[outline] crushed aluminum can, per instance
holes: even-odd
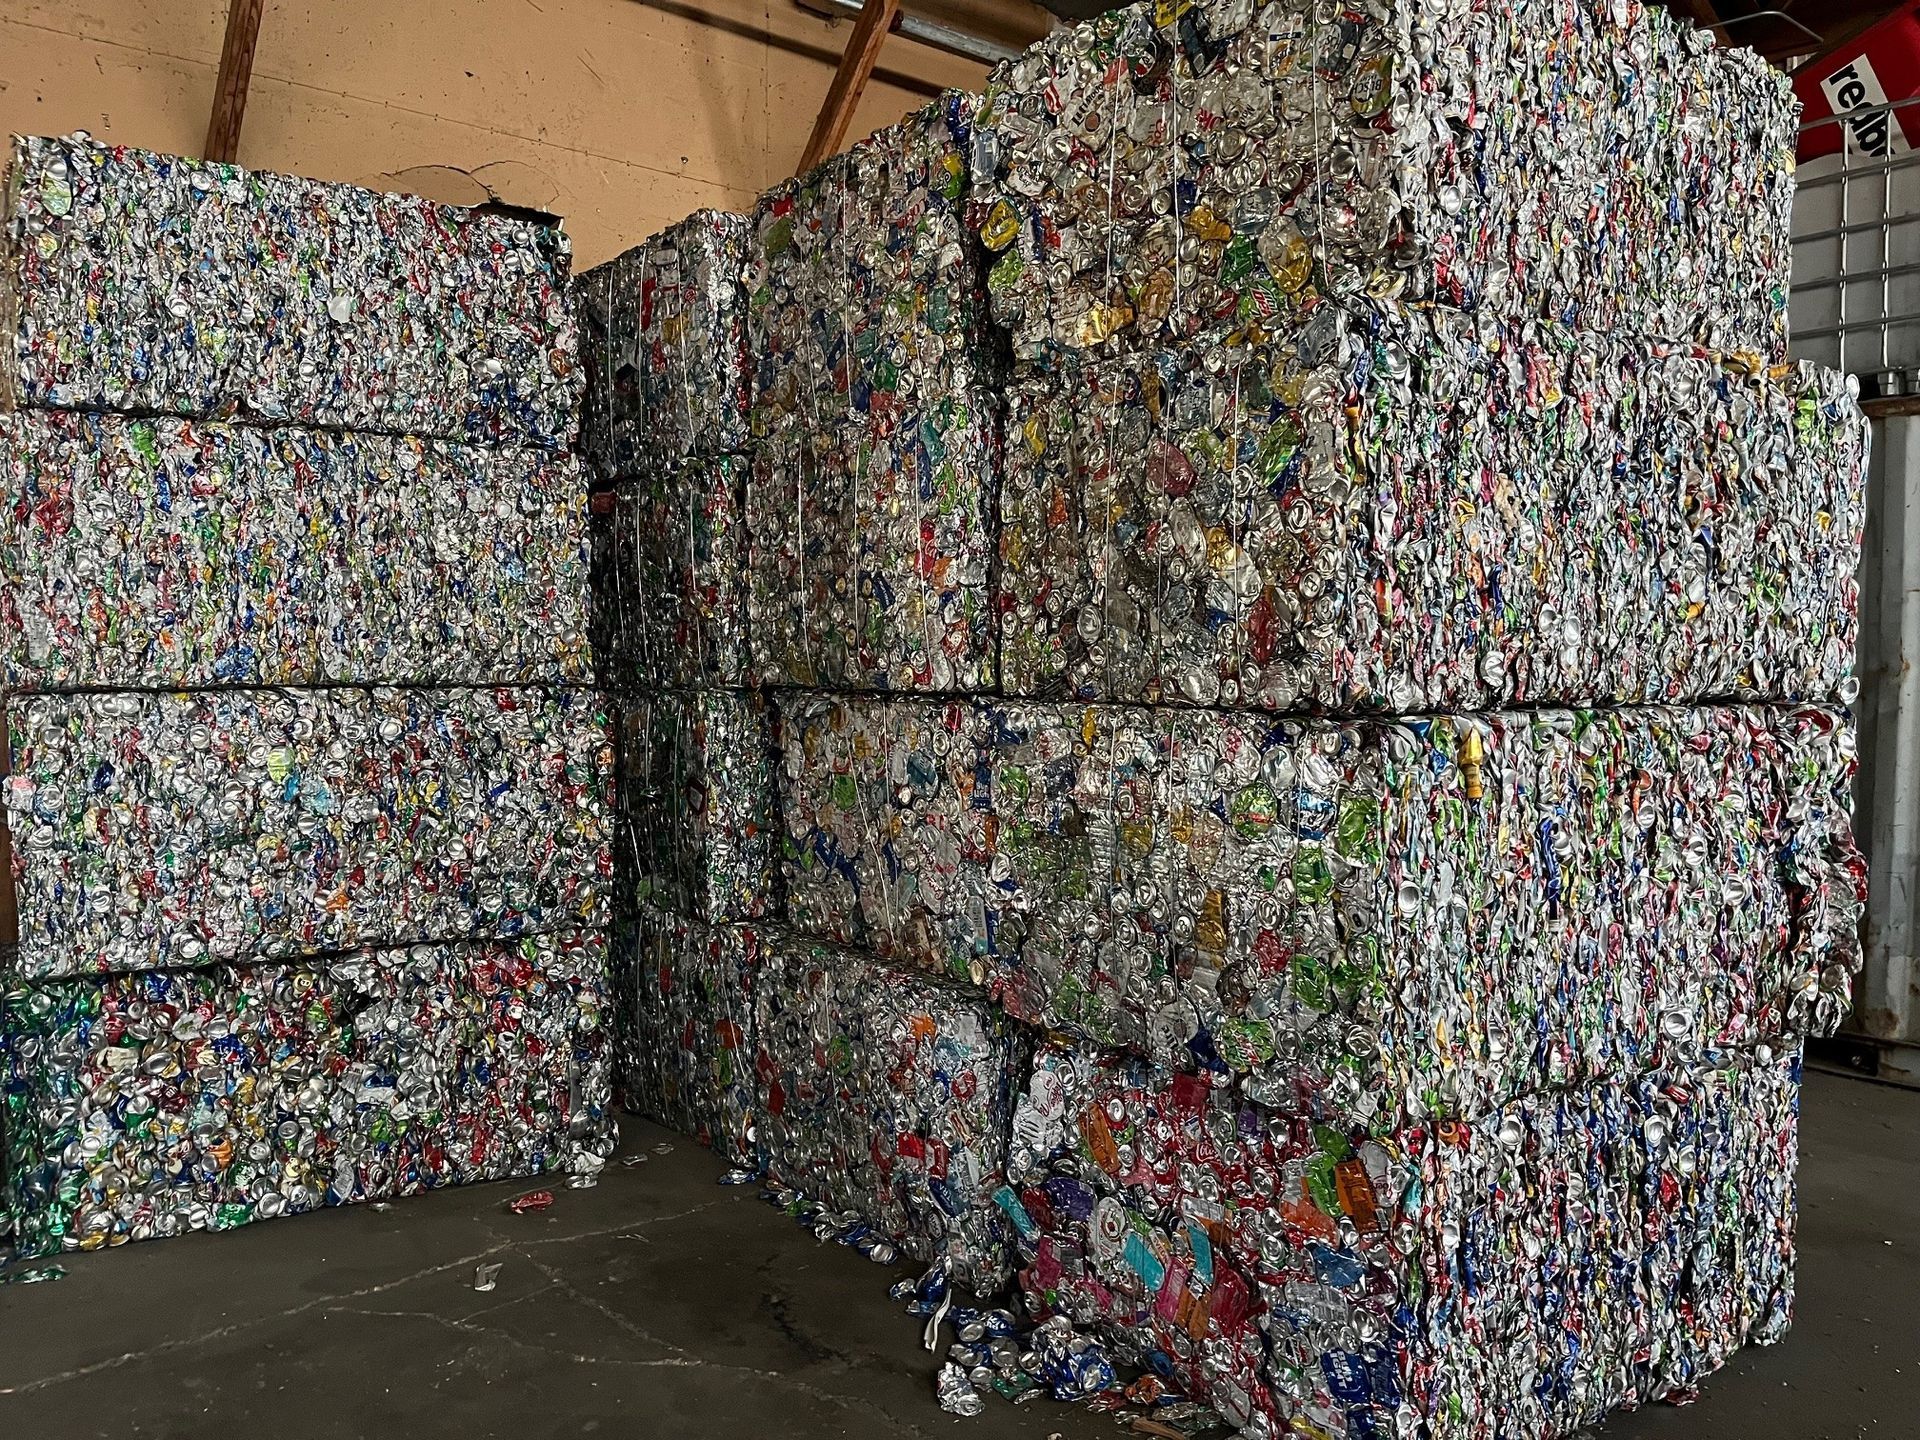
[[[1054,1399],[1066,1402],[1085,1400],[1115,1386],[1116,1378],[1111,1361],[1100,1341],[1080,1331],[1064,1315],[1052,1314],[1043,1319],[1028,1336],[1030,1362],[1025,1366],[1034,1378],[1049,1389]]]
[[[975,1388],[966,1371],[955,1363],[947,1362],[942,1364],[936,1376],[936,1397],[941,1408],[947,1412],[967,1417],[977,1416],[984,1411],[984,1401]]]
[[[733,1167],[721,1183],[742,1184],[758,1179],[758,1159],[753,1138],[757,1116],[751,1038],[752,1000],[763,944],[759,930],[750,926],[712,926],[645,909],[615,924],[612,946],[618,1044],[617,1073],[624,1102],[631,1108],[700,1141]]]
[[[1149,1417],[1134,1417],[1130,1423],[1134,1430],[1161,1436],[1163,1440],[1194,1440],[1198,1437],[1223,1434],[1227,1428],[1219,1416],[1208,1407],[1192,1402],[1162,1400]],[[1271,1433],[1256,1422],[1251,1422],[1239,1432],[1247,1440],[1271,1440]]]
[[[779,700],[790,924],[826,939],[870,946],[904,964],[983,979],[1017,1019],[1109,1046],[1137,1048],[1176,1068],[1247,1074],[1261,1103],[1350,1125],[1401,1124],[1430,1114],[1468,1120],[1511,1097],[1659,1065],[1696,1065],[1764,1038],[1830,1034],[1848,1012],[1864,871],[1852,831],[1853,730],[1843,714],[1818,707],[1666,707],[1331,721],[1192,710],[794,695]]]
[[[760,1141],[770,1175],[830,1207],[832,1229],[865,1223],[909,1256],[951,1273],[953,1285],[981,1294],[999,1293],[1009,1276],[1007,1223],[990,1196],[999,1188],[1012,1086],[1023,1045],[990,1003],[967,989],[886,967],[858,953],[805,943],[780,934],[766,941],[754,991],[754,1042]]]
[[[53,411],[19,411],[0,421],[0,659],[10,689],[164,689],[221,685],[400,683],[485,684],[583,681],[590,678],[583,475],[577,459],[536,449],[488,447],[410,437]]]
[[[919,1317],[948,1313],[952,1310],[951,1284],[953,1273],[952,1264],[944,1257],[937,1260],[916,1280],[900,1282],[908,1288],[905,1295],[895,1294],[895,1298],[910,1300],[907,1313]]]
[[[1022,1370],[1000,1370],[991,1383],[994,1391],[1015,1406],[1026,1405],[1045,1393],[1038,1381]]]
[[[743,279],[749,223],[744,216],[702,209],[628,251],[578,276],[582,360],[587,375],[580,450],[602,475],[619,478],[650,474],[691,457],[714,457],[745,449],[747,392]]]
[[[501,1262],[476,1265],[472,1287],[476,1292],[487,1293],[496,1289],[498,1275],[503,1267]]]
[[[619,739],[618,824],[623,854],[634,878],[630,904],[668,911],[711,923],[759,919],[777,911],[772,739],[766,707],[755,692],[707,689],[687,691],[656,691],[615,701]]]
[[[436,689],[380,688],[15,696],[9,707],[11,767],[4,798],[14,841],[20,933],[16,972],[25,978],[295,956],[375,945],[555,930],[605,922],[612,869],[607,792],[613,761],[602,709],[590,692],[560,688]]]
[[[1529,1096],[1476,1123],[1437,1122],[1372,1136],[1275,1116],[1244,1099],[1236,1083],[1157,1070],[1142,1060],[1048,1048],[1014,1125],[1031,1139],[1012,1158],[1012,1178],[1041,1233],[1023,1244],[1022,1289],[1051,1325],[1093,1326],[1123,1360],[1170,1374],[1186,1393],[1248,1432],[1450,1436],[1495,1426],[1512,1435],[1561,1435],[1616,1405],[1648,1401],[1722,1364],[1740,1344],[1784,1334],[1793,1294],[1792,1220],[1799,1056],[1754,1050],[1716,1069],[1661,1071]]]
[[[1475,6],[1392,3],[1325,13],[1305,4],[1250,5],[1244,0],[1142,0],[1054,33],[992,71],[972,122],[970,223],[994,258],[988,291],[1023,360],[1096,348],[1139,348],[1288,329],[1320,303],[1366,294],[1463,310],[1556,318],[1590,333],[1655,335],[1783,355],[1798,106],[1787,80],[1750,51],[1708,43],[1661,7],[1525,0],[1492,14]]]
[[[551,1209],[555,1202],[555,1196],[551,1190],[539,1190],[522,1195],[509,1202],[508,1209],[515,1214],[539,1213]]]
[[[39,982],[7,991],[0,1019],[0,1090],[6,1105],[4,1207],[15,1213],[21,1254],[84,1250],[354,1203],[385,1201],[445,1186],[538,1174],[598,1172],[612,1151],[609,1009],[604,938],[594,931],[522,939],[358,952],[300,964],[270,963]]]
[[[1155,1374],[1145,1374],[1127,1384],[1124,1389],[1124,1397],[1129,1404],[1145,1408],[1157,1405],[1167,1398],[1169,1393],[1165,1380]]]
[[[1265,346],[1214,346],[1073,363],[1023,380],[1011,392],[997,590],[1005,694],[1139,703],[1402,713],[1540,703],[1660,703],[1690,697],[1820,701],[1841,694],[1854,668],[1868,426],[1844,376],[1803,364],[1766,371],[1701,348],[1362,302],[1321,308],[1303,335]]]
[[[747,486],[749,630],[754,678],[761,683],[949,692],[992,687],[995,659],[989,587],[993,493],[999,472],[998,365],[960,207],[965,187],[966,101],[951,94],[761,198],[749,258],[748,351],[756,360],[751,404],[752,464]]]
[[[80,134],[13,141],[0,253],[9,299],[0,369],[0,408],[27,406],[224,418],[565,449],[576,434],[581,388],[578,329],[569,288],[570,243],[560,229],[342,185],[100,144]]]

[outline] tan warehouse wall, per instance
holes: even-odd
[[[704,204],[736,209],[792,171],[851,26],[809,15],[786,0],[304,0],[267,0],[239,159],[246,165],[416,192],[459,204],[497,198],[562,214],[576,245],[577,266],[596,262]],[[100,139],[197,155],[203,143],[221,45],[227,0],[0,0],[0,129],[26,134],[88,130]],[[888,41],[849,138],[895,120],[942,85],[976,86],[983,68],[896,37]]]

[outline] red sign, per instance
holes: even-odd
[[[1800,162],[1840,152],[1844,143],[1855,155],[1884,159],[1920,144],[1920,104],[1889,111],[1881,107],[1920,95],[1920,3],[1907,3],[1848,43],[1804,66],[1793,81],[1803,105],[1805,125],[1797,152]],[[1814,122],[1838,116],[1838,123],[1814,126]]]

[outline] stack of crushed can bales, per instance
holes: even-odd
[[[786,896],[817,868],[850,865],[859,841],[836,853],[800,849],[808,833],[781,818],[796,771],[792,739],[821,711],[871,725],[885,693],[988,692],[993,678],[990,511],[998,472],[998,371],[964,213],[968,100],[952,95],[764,198],[750,218],[701,213],[580,279],[589,380],[587,448],[615,497],[599,536],[598,624],[611,660],[602,683],[620,699],[621,893],[628,898],[614,957],[623,1010],[620,1073],[629,1106],[700,1137],[747,1176],[765,1170],[786,1197],[883,1261],[903,1250],[995,1293],[1010,1279],[1011,1231],[991,1192],[1001,1184],[1012,1097],[1025,1078],[1013,1027],[981,990],[885,964],[856,924],[791,924]]]
[[[1852,841],[1850,688],[1866,427],[1841,377],[1781,363],[1795,105],[1779,75],[1646,7],[1528,0],[1493,14],[1473,7],[1131,6],[1054,37],[994,73],[976,116],[973,212],[1020,371],[1010,394],[997,595],[1005,709],[985,717],[970,804],[995,819],[992,864],[909,922],[948,954],[983,956],[1010,1011],[1049,1032],[1015,1119],[1012,1177],[1024,1299],[1037,1314],[1066,1316],[1252,1435],[1557,1436],[1617,1406],[1688,1391],[1744,1341],[1776,1339],[1790,1319],[1799,1037],[1835,1026],[1848,1007],[1862,875]]]
[[[573,443],[581,388],[566,241],[556,231],[346,187],[102,146],[81,137],[14,142],[0,245],[0,647],[8,724],[5,808],[19,921],[0,1004],[4,1209],[23,1255],[106,1245],[487,1179],[552,1172],[589,1184],[611,1151],[606,923],[611,748],[591,680],[584,486]]]
[[[595,622],[601,681],[616,716],[618,901],[612,966],[618,1002],[616,1073],[628,1104],[701,1139],[738,1166],[752,1165],[753,1144],[749,993],[776,892],[768,716],[751,678],[744,640],[746,605],[746,383],[742,273],[749,226],[741,216],[703,211],[581,277],[578,283],[588,388],[581,446],[596,474]]]
[[[1784,360],[1794,106],[1784,80],[1653,9],[1583,0],[1355,7],[1158,0],[1073,27],[761,199],[748,217],[702,212],[578,281],[583,365],[557,236],[399,199],[65,141],[20,146],[6,192],[0,629],[10,725],[6,803],[21,924],[4,1006],[6,1202],[22,1250],[82,1247],[492,1176],[603,1164],[609,1049],[629,1105],[700,1138],[824,1235],[930,1267],[902,1296],[957,1336],[936,1381],[947,1408],[1118,1388],[1177,1427],[1208,1410],[1257,1440],[1546,1440],[1623,1405],[1675,1395],[1791,1318],[1799,1045],[1848,1009],[1862,873],[1851,830],[1853,648],[1866,429],[1846,381]],[[602,493],[587,616],[586,476],[568,453],[585,371],[584,445]],[[602,696],[617,716],[618,814],[608,814]],[[606,1041],[608,919],[618,1020]]]
[[[838,1220],[883,1258],[894,1245],[970,1290],[996,1295],[1010,1279],[1011,1227],[992,1197],[1002,1185],[1012,1100],[1024,1078],[1025,1040],[964,970],[924,964],[879,942],[895,921],[894,900],[915,883],[902,853],[876,854],[887,843],[886,816],[866,804],[871,783],[911,790],[920,773],[891,739],[890,716],[929,707],[957,719],[973,694],[992,693],[997,667],[991,589],[1003,363],[988,317],[977,244],[966,230],[972,99],[951,92],[759,201],[748,273],[753,463],[749,484],[750,642],[758,676],[771,690],[779,750],[776,784],[789,941],[754,1001],[763,1158],[771,1181]],[[875,862],[888,872],[866,908],[821,906],[821,887],[851,900],[846,884]]]
[[[1742,1342],[1781,1334],[1789,1315],[1798,1037],[1845,1012],[1860,878],[1850,830],[1851,726],[1834,708],[1851,670],[1864,425],[1841,378],[1781,365],[1794,112],[1784,81],[1650,9],[1547,0],[1491,14],[1453,5],[1343,14],[1289,6],[1130,7],[1053,39],[995,73],[977,116],[974,215],[995,258],[988,285],[1024,370],[1010,396],[998,600],[1008,714],[991,725],[988,777],[1011,773],[1002,914],[986,946],[1010,1009],[1051,1032],[1015,1121],[1022,1294],[1037,1312],[1068,1316],[1255,1435],[1560,1435],[1616,1406],[1687,1390]]]
[[[981,97],[951,96],[760,200],[744,253],[746,469],[721,650],[763,694],[772,724],[772,800],[757,788],[768,741],[706,733],[682,787],[712,811],[715,777],[777,835],[778,883],[738,961],[682,941],[655,948],[638,999],[642,1107],[711,1134],[825,1232],[934,1264],[914,1301],[936,1312],[946,1282],[990,1300],[1012,1275],[1012,1310],[972,1314],[936,1385],[948,1409],[978,1410],[981,1393],[1083,1395],[1137,1366],[1134,1400],[1205,1407],[1248,1435],[1354,1439],[1564,1435],[1617,1406],[1686,1393],[1744,1342],[1777,1339],[1791,1317],[1799,1045],[1847,1011],[1862,879],[1851,830],[1852,678],[1866,427],[1844,378],[1784,361],[1795,102],[1778,74],[1649,8],[1569,0],[1352,7],[1135,3],[1054,35],[993,72]],[[727,849],[710,822],[688,856],[709,887],[761,890],[764,857]],[[639,526],[634,548],[677,589],[692,520],[684,507]]]

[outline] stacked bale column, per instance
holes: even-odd
[[[769,687],[782,749],[778,782],[783,870],[790,897],[803,895],[850,852],[812,848],[794,735],[812,709],[844,696],[845,741],[874,762],[896,707],[965,709],[965,696],[992,693],[998,664],[990,609],[1003,364],[985,312],[978,248],[964,230],[970,99],[950,94],[763,197],[756,208],[748,274],[752,463],[748,495],[752,656],[757,678]],[[898,1248],[986,1294],[1000,1290],[1009,1272],[1008,1224],[991,1197],[1002,1184],[1006,1129],[1024,1045],[965,970],[937,978],[895,968],[866,931],[818,925],[815,913],[789,906],[794,933],[780,935],[754,1010],[765,1157],[772,1179],[884,1259]],[[870,812],[839,812],[860,842],[885,845]]]
[[[6,804],[20,923],[0,1025],[5,1091],[6,1203],[23,1253],[96,1246],[482,1179],[560,1171],[589,1184],[610,1151],[605,940],[610,744],[589,680],[584,490],[572,455],[580,379],[562,236],[408,199],[108,147],[80,138],[16,142],[9,167],[0,284],[5,332],[0,630],[9,732]]]
[[[745,505],[747,394],[742,276],[749,225],[743,216],[704,211],[580,277],[588,363],[587,452],[597,472],[601,560],[596,578],[603,687],[614,697],[619,743],[620,918],[616,943],[621,1085],[627,1106],[698,1137],[735,1165],[754,1165],[749,1004],[765,923],[777,917],[769,716],[748,681]]]
[[[1779,77],[1651,10],[1543,0],[1488,14],[1468,7],[1130,6],[1050,38],[994,72],[976,116],[972,214],[1014,353],[997,595],[1005,709],[971,719],[967,833],[985,841],[896,933],[941,961],[984,953],[1011,1011],[1052,1031],[1016,1115],[1011,1191],[1029,1303],[1088,1326],[1252,1435],[1561,1435],[1618,1406],[1687,1390],[1742,1342],[1782,1334],[1790,1311],[1798,1038],[1838,1023],[1855,966],[1860,864],[1852,842],[1850,692],[1865,426],[1841,377],[1781,364],[1794,109]],[[839,915],[882,868],[866,856],[821,906]]]

